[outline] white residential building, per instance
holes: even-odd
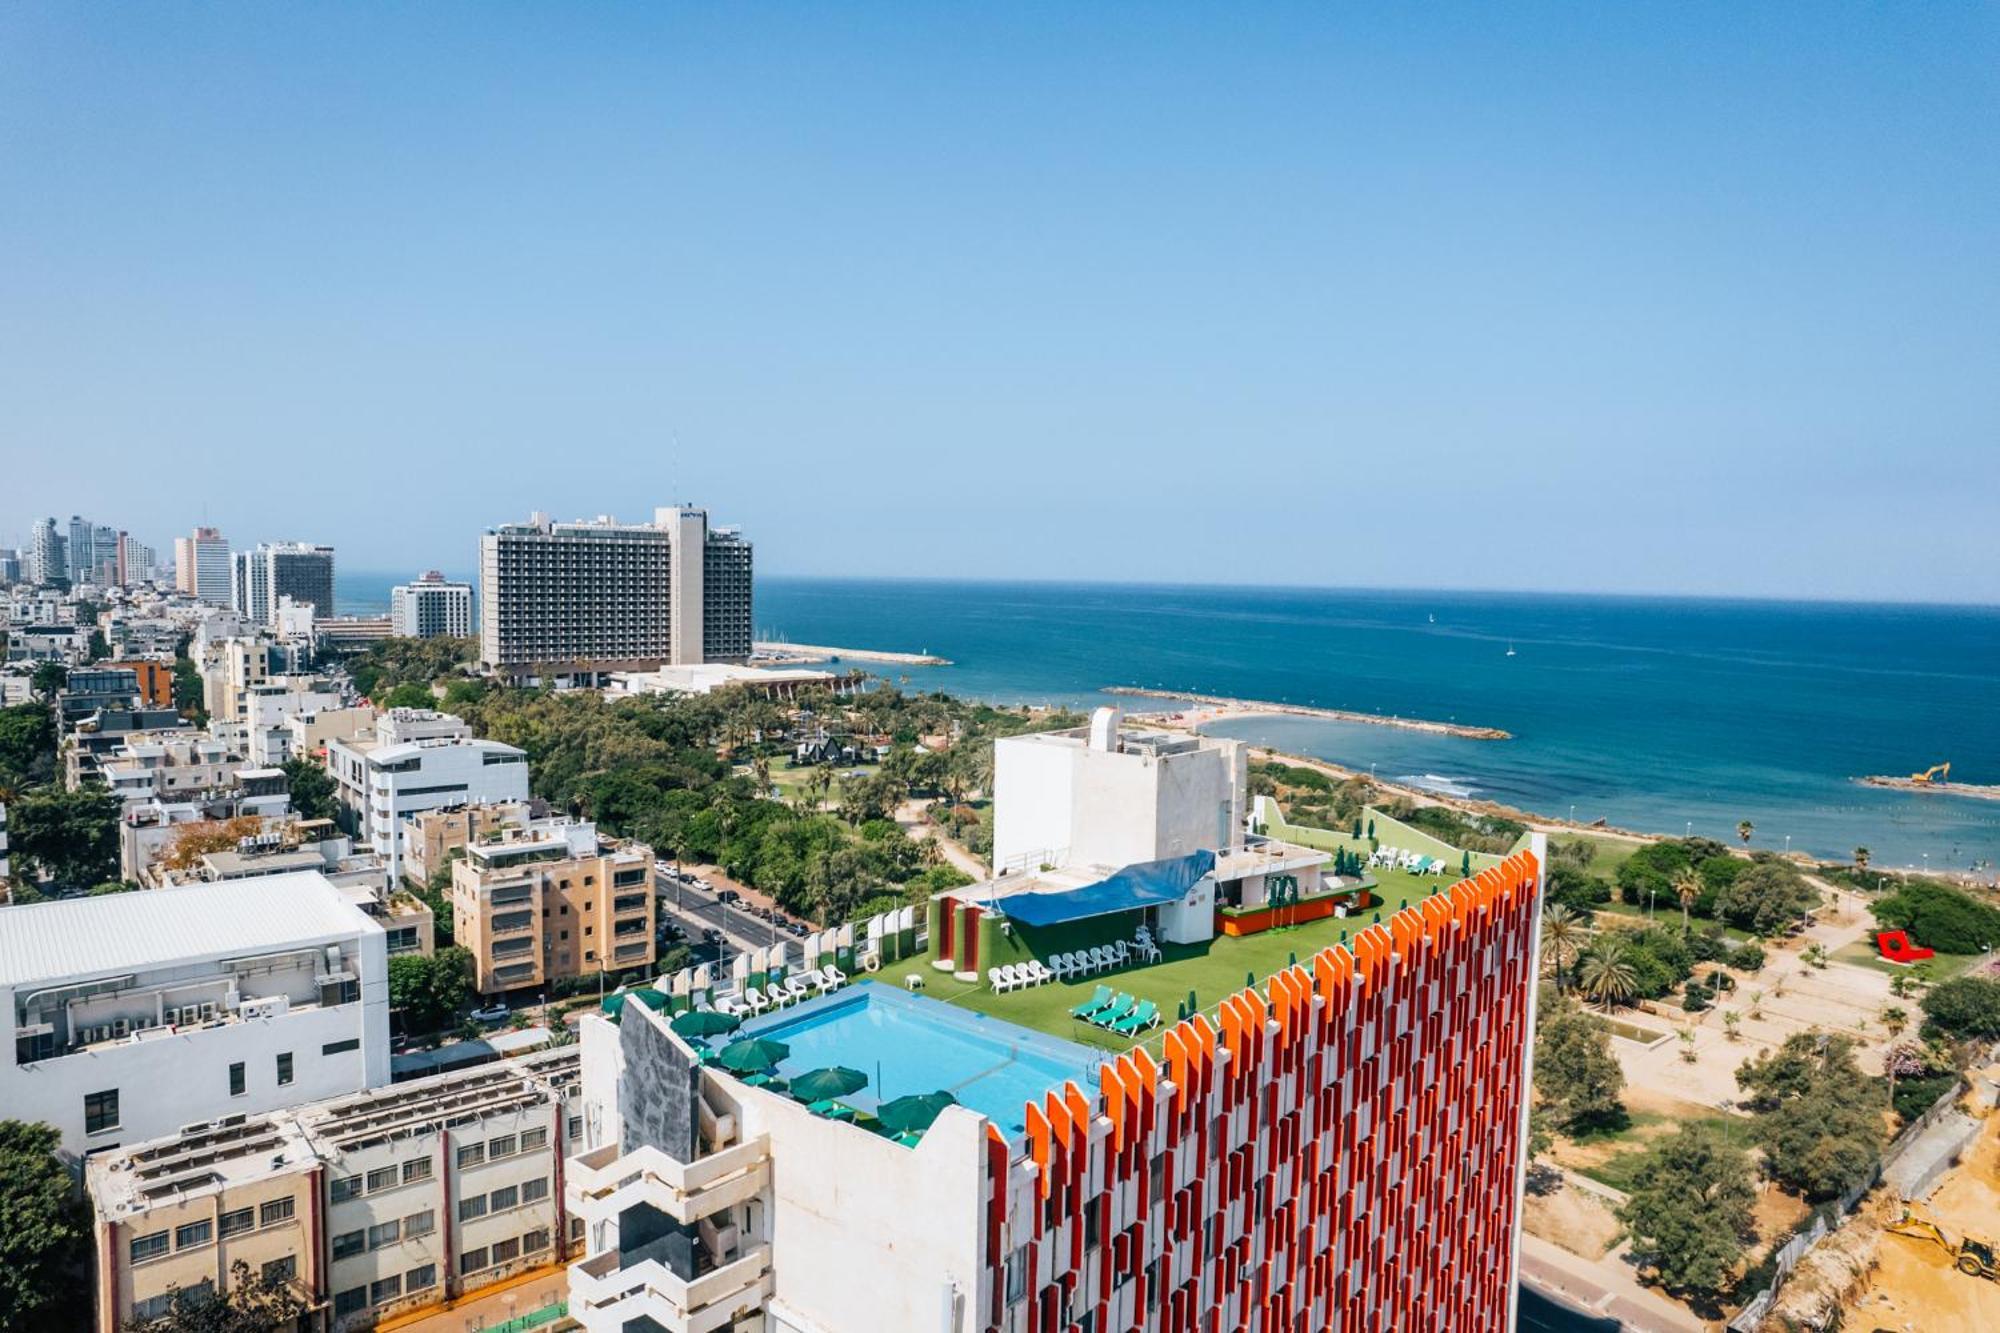
[[[392,588],[391,622],[395,636],[417,638],[470,636],[472,629],[472,589],[470,584],[449,581],[433,569],[411,583]]]
[[[351,813],[357,835],[390,861],[392,884],[401,874],[403,820],[412,813],[451,806],[525,800],[530,786],[526,752],[516,747],[473,737],[462,718],[432,710],[398,708],[378,716],[372,735],[328,741],[326,760],[341,801]]]
[[[231,590],[231,563],[229,546],[225,537],[215,528],[197,527],[190,536],[175,539],[176,587],[183,592],[213,606],[229,606]]]
[[[322,618],[334,614],[335,554],[331,546],[292,542],[262,544],[255,548],[235,553],[232,559],[232,604],[237,612],[255,624],[272,623],[282,598],[289,596],[298,604],[312,604]]]
[[[10,1116],[52,1123],[72,1155],[162,1136],[184,1125],[233,1113],[253,1114],[381,1085],[389,1080],[388,991],[384,930],[316,872],[147,892],[72,899],[9,908],[0,914],[0,1011],[10,1030],[11,1057],[0,1063],[0,1103]]]
[[[292,717],[340,708],[345,702],[340,692],[327,680],[305,676],[271,677],[243,692],[241,698],[247,753],[255,764],[279,767],[292,756],[293,731],[287,724]]]

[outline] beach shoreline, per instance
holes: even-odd
[[[1325,720],[1383,726],[1457,738],[1479,740],[1512,740],[1512,734],[1502,729],[1313,706],[1129,686],[1107,686],[1100,692],[1111,695],[1193,703],[1207,711],[1200,721],[1267,716],[1300,716]]]
[[[804,644],[759,641],[752,644],[757,663],[768,665],[793,665],[841,659],[913,666],[953,666],[951,659],[928,654]]]

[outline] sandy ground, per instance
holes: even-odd
[[[1527,1195],[1524,1213],[1525,1228],[1529,1233],[1549,1241],[1578,1256],[1593,1260],[1600,1259],[1618,1242],[1622,1229],[1607,1201],[1566,1180],[1557,1190],[1545,1196]]]
[[[1876,1249],[1878,1266],[1853,1304],[1849,1328],[1941,1333],[1947,1330],[2000,1329],[2000,1283],[1956,1272],[1944,1251],[1930,1243],[1894,1235],[1883,1235]],[[2000,1113],[1989,1115],[1974,1146],[1960,1166],[1949,1173],[1928,1202],[1928,1211],[1954,1242],[1969,1234],[1989,1241],[2000,1240]],[[1868,1215],[1871,1225],[1896,1219],[1902,1209],[1891,1199],[1873,1207]]]

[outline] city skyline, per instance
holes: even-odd
[[[2000,479],[1991,433],[1995,287],[1994,16],[1982,10],[1927,15],[1582,9],[1496,26],[1461,11],[1376,15],[1291,11],[949,14],[886,7],[763,15],[609,7],[586,23],[450,9],[343,8],[276,25],[164,6],[135,16],[20,5],[0,18],[0,47],[14,54],[0,115],[37,129],[0,144],[0,176],[16,185],[0,241],[29,260],[0,277],[11,524],[76,505],[74,460],[92,458],[93,509],[218,526],[238,541],[292,535],[331,543],[382,569],[463,566],[473,535],[523,506],[588,516],[631,494],[700,500],[760,534],[772,573],[1091,578],[2000,601],[2000,534],[1961,515]],[[258,469],[156,468],[156,460],[282,457],[305,464],[281,525]],[[1474,558],[1452,532],[1480,504],[1524,505],[1538,517]],[[1171,531],[1219,503],[1262,525],[1256,542],[1183,542]],[[418,517],[379,501],[391,483],[422,499]]]

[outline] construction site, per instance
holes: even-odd
[[[1866,785],[1902,790],[1936,793],[2000,801],[2000,785],[1976,784],[1950,781],[1951,763],[1947,761],[1907,776],[1877,775],[1866,776],[1857,780]]]

